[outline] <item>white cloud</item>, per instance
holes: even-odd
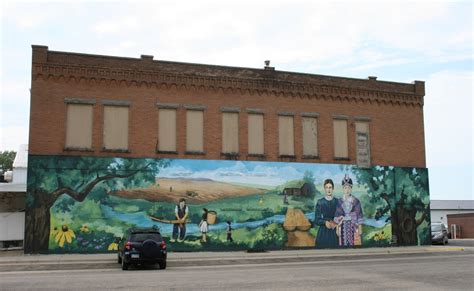
[[[428,167],[435,166],[448,166],[466,164],[474,164],[472,151],[473,147],[473,88],[474,80],[472,71],[442,71],[432,75],[426,80],[425,115],[425,131],[426,141],[427,163]]]
[[[113,35],[117,35],[122,36],[126,35],[128,33],[132,33],[137,31],[142,26],[137,18],[129,16],[124,18],[118,17],[114,20],[106,19],[108,20],[102,20],[92,26],[90,30],[96,33],[101,37]]]
[[[7,1],[1,4],[3,9],[2,18],[3,23],[10,21],[22,30],[34,29],[43,25],[47,22],[53,20],[61,8],[65,8],[69,5],[61,3],[52,4],[54,3],[34,3],[30,1]]]
[[[2,126],[0,129],[0,151],[8,150],[12,150],[17,151],[20,144],[28,144],[28,134],[29,130],[28,125],[24,125],[20,126]]]

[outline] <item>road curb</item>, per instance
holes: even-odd
[[[168,259],[168,267],[208,266],[240,265],[251,264],[287,263],[303,262],[356,260],[367,259],[405,257],[415,255],[441,255],[441,253],[457,253],[466,252],[465,248],[452,247],[450,248],[435,249],[435,248],[412,250],[390,250],[374,252],[364,252],[358,253],[354,252],[338,254],[334,253],[322,253],[318,254],[301,252],[292,254],[290,253],[283,255],[268,253],[258,255],[243,253],[218,257],[216,253],[208,257],[203,256],[191,258],[183,256],[181,253],[179,257],[173,257],[171,253]],[[5,260],[0,262],[0,272],[27,271],[61,270],[98,269],[110,269],[119,268],[116,258],[111,256],[110,258],[94,258],[88,259],[83,257],[79,258],[71,258],[60,260],[45,260],[47,259],[23,261]],[[470,250],[469,253],[474,253]]]

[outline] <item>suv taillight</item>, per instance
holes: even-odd
[[[160,245],[161,245],[162,250],[163,249],[166,249],[166,242],[163,240]]]
[[[126,241],[125,248],[126,250],[130,250],[131,249],[131,245],[132,245],[130,241],[128,241],[127,243]]]

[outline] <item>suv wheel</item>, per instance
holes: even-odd
[[[166,261],[162,261],[164,262],[160,262],[159,265],[160,269],[166,269]]]
[[[128,270],[129,264],[125,263],[125,260],[122,259],[122,270]]]
[[[118,260],[117,258],[117,263],[120,264],[122,263],[122,258],[121,258],[119,253],[117,254]]]
[[[142,246],[143,246],[142,250],[144,257],[153,258],[159,256],[160,252],[160,246],[153,240],[149,239],[144,241]]]

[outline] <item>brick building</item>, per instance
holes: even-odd
[[[448,224],[448,228],[450,232],[452,238],[474,238],[474,213],[466,213],[462,214],[447,214]]]
[[[33,45],[27,202],[25,222],[25,252],[109,252],[128,226],[158,226],[166,239],[170,239],[170,250],[198,251],[258,248],[313,247],[366,246],[412,245],[430,243],[428,174],[425,164],[423,113],[424,83],[416,80],[413,84],[378,81],[376,77],[358,79],[278,71],[267,60],[263,69],[243,68],[161,61],[143,54],[140,59],[51,51],[47,47]],[[359,205],[353,224],[364,229],[364,236],[336,240],[335,226],[324,233],[319,229],[330,227],[317,216],[330,190],[324,181],[331,181],[336,199],[351,199],[352,186]],[[201,245],[197,234],[202,206],[216,211],[221,219],[234,223],[239,230],[233,237],[240,245],[231,245],[225,239],[225,225],[217,223],[211,227],[212,245]],[[188,230],[181,224],[167,225],[175,220],[175,206],[180,199],[187,199],[193,212]],[[316,195],[284,195],[284,190],[303,183],[307,189],[299,191]],[[296,228],[295,222],[305,226],[297,234],[288,230]],[[327,215],[336,221],[334,212]]]
[[[448,229],[453,238],[474,238],[474,200],[431,200],[430,206],[431,214],[431,220],[434,222],[442,222]]]
[[[369,137],[370,164],[381,165],[425,167],[423,111],[424,83],[419,81],[410,84],[381,81],[371,76],[367,80],[278,71],[269,66],[259,69],[218,66],[152,60],[153,56],[142,55],[140,59],[50,51],[48,47],[33,45],[33,51],[29,153],[33,155],[69,155],[182,158],[287,161],[356,164],[356,132],[366,133]]]

